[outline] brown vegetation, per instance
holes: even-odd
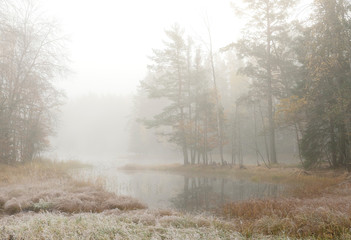
[[[120,196],[105,191],[101,185],[94,183],[83,182],[74,180],[67,174],[67,170],[80,165],[76,162],[56,163],[45,161],[38,161],[30,164],[14,166],[3,166],[0,171],[2,176],[8,181],[0,183],[0,214],[15,214],[21,212],[33,211],[37,212],[42,211],[58,211],[68,213],[91,212],[100,212],[111,209],[128,210],[142,209],[146,207],[130,197]]]
[[[351,192],[350,188],[351,184],[348,180],[341,182],[342,177],[336,178],[325,178],[313,176],[304,177],[300,182],[304,183],[293,189],[298,196],[286,198],[258,200],[226,204],[220,211],[220,215],[224,216],[232,221],[236,222],[237,230],[248,237],[255,234],[278,235],[285,235],[302,238],[311,237],[319,239],[350,239],[351,217]],[[338,181],[339,185],[335,185]]]
[[[9,165],[4,164],[0,164],[0,186],[7,186],[11,184],[18,183],[27,183],[31,181],[39,181],[48,179],[59,178],[57,179],[68,177],[67,171],[77,168],[90,167],[89,165],[80,163],[80,162],[74,160],[68,161],[51,161],[47,159],[36,159],[29,163],[23,164],[21,163]]]

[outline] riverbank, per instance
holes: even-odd
[[[235,230],[235,226],[229,222],[212,216],[199,216],[184,214],[168,210],[149,210],[141,202],[129,197],[116,195],[105,191],[103,187],[103,179],[92,182],[85,182],[74,180],[67,172],[76,168],[89,167],[76,162],[56,163],[45,161],[37,161],[30,164],[12,166],[0,165],[0,239],[141,239],[241,239],[240,234]]]
[[[196,215],[167,210],[151,210],[133,198],[120,196],[104,191],[104,179],[85,182],[74,180],[67,172],[75,168],[85,167],[76,162],[60,163],[53,163],[44,161],[24,165],[0,167],[0,239],[141,239],[247,239],[351,239],[350,229],[351,225],[351,183],[347,174],[340,172],[309,173],[293,168],[261,170],[255,167],[243,169],[214,169],[216,174],[221,173],[231,174],[242,171],[242,175],[258,181],[262,179],[291,182],[294,178],[299,180],[301,186],[296,188],[294,195],[275,199],[252,200],[226,204],[213,215]],[[163,171],[176,171],[185,170],[189,174],[200,171],[199,167],[186,168],[174,165],[157,167]],[[272,176],[267,177],[268,173]]]
[[[243,168],[227,166],[190,166],[174,165],[152,166],[129,165],[122,168],[125,170],[133,171],[138,170],[159,171],[163,171],[192,176],[201,175],[224,176],[231,178],[247,179],[252,181],[261,182],[268,182],[284,184],[288,194],[272,199],[259,199],[229,203],[218,209],[217,216],[222,217],[235,225],[235,230],[239,232],[247,238],[254,238],[259,235],[272,236],[287,236],[291,238],[314,239],[351,239],[351,175],[345,170],[340,170],[322,169],[311,171],[306,171],[295,166],[288,166],[276,165],[269,169],[264,167],[250,166]]]

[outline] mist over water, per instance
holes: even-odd
[[[220,206],[232,202],[244,201],[251,199],[259,199],[276,198],[284,195],[285,189],[283,185],[276,184],[255,182],[248,180],[230,178],[218,175],[203,175],[177,174],[164,172],[146,171],[126,171],[101,167],[102,166],[91,169],[75,171],[72,175],[75,179],[84,179],[92,181],[102,181],[105,189],[118,195],[131,196],[146,204],[151,209],[173,209],[186,212],[210,212],[215,210]]]

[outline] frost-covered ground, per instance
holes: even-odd
[[[44,213],[7,216],[0,219],[0,224],[2,227],[0,231],[0,239],[85,239],[128,239],[132,240],[161,239],[177,239],[181,240],[190,239],[241,239],[240,235],[233,230],[233,226],[218,219],[198,216],[182,215],[171,213],[154,212],[137,210],[139,211],[120,212],[90,213],[83,213],[70,215],[66,215],[58,213]]]
[[[241,236],[234,230],[234,226],[229,223],[212,217],[184,215],[166,210],[151,211],[133,198],[120,196],[105,191],[99,182],[81,182],[74,180],[66,171],[72,168],[72,164],[58,164],[44,161],[26,165],[10,166],[0,165],[0,239],[132,239],[214,239],[237,239]]]
[[[118,196],[112,193],[107,192],[101,187],[85,182],[78,182],[68,178],[62,178],[60,179],[47,179],[43,182],[37,181],[33,181],[26,183],[18,183],[0,187],[0,214],[15,214],[21,212],[36,211],[34,212],[45,211],[58,211],[68,213],[91,212],[101,212],[110,209],[133,210],[146,208],[143,204],[132,198],[124,196]]]
[[[0,239],[113,239],[147,240],[156,239],[179,239],[183,240],[208,239],[293,239],[297,238],[308,239],[351,239],[351,175],[346,173],[338,177],[318,176],[290,177],[289,179],[301,182],[295,190],[296,197],[247,201],[229,204],[218,210],[217,216],[184,214],[168,210],[150,210],[133,198],[120,196],[105,191],[99,181],[89,182],[76,181],[66,172],[76,164],[61,164],[46,162],[39,162],[28,165],[8,166],[0,165]]]
[[[72,164],[63,165],[59,163],[54,164],[49,162],[39,162],[28,165],[10,166],[0,166],[0,204],[0,215],[10,215],[22,212],[58,211],[66,213],[99,212],[112,209],[128,210],[143,209],[147,207],[131,197],[121,196],[105,191],[99,181],[91,182],[74,180],[67,172],[72,166]]]

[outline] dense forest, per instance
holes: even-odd
[[[145,134],[145,128],[155,128],[160,140],[172,143],[179,148],[183,156],[184,164],[244,164],[245,155],[251,155],[260,164],[271,165],[285,160],[277,158],[277,152],[293,153],[305,168],[310,168],[327,164],[332,167],[348,167],[350,163],[351,91],[350,75],[351,71],[351,24],[350,20],[351,4],[343,0],[329,0],[315,1],[302,7],[294,1],[270,1],[244,0],[245,5],[232,6],[234,12],[243,14],[247,20],[241,38],[217,51],[213,50],[212,43],[217,38],[211,34],[210,22],[205,17],[204,26],[207,31],[206,39],[190,36],[186,32],[184,28],[176,24],[166,30],[162,48],[154,49],[148,67],[148,74],[141,83],[138,94],[135,98],[134,117],[139,123],[132,126],[132,139],[139,139],[132,143],[132,150],[137,151],[138,147],[147,144],[148,138]],[[152,116],[144,112],[151,107],[153,112]],[[212,158],[212,152],[216,153],[217,158]]]

